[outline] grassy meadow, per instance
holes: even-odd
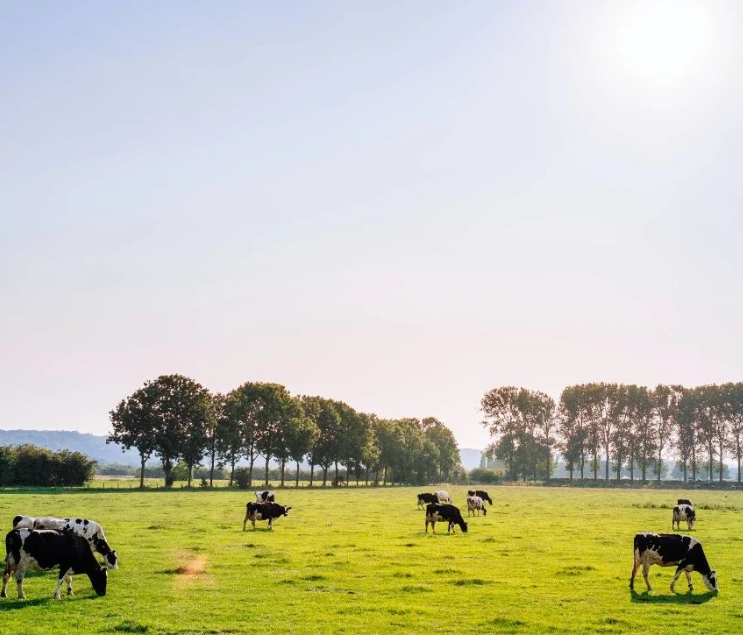
[[[424,534],[424,512],[416,509],[416,488],[278,491],[279,502],[293,506],[289,516],[276,521],[274,531],[242,529],[245,506],[251,492],[203,491],[0,493],[0,516],[8,529],[14,514],[80,516],[100,520],[120,557],[121,569],[110,573],[107,597],[96,598],[85,576],[75,576],[75,597],[52,600],[56,577],[50,573],[28,575],[25,584],[28,600],[17,600],[14,581],[9,586],[9,598],[0,600],[0,632],[29,634],[148,633],[154,635],[186,635],[236,633],[378,633],[392,630],[413,633],[671,633],[741,633],[743,625],[743,492],[621,491],[502,487],[489,489],[495,503],[487,517],[471,518],[469,534],[446,535],[446,526],[438,524],[438,535]],[[638,530],[671,531],[671,503],[687,493],[698,507],[698,522],[692,533],[702,541],[711,564],[719,573],[720,595],[708,594],[699,574],[693,574],[695,591],[687,594],[683,575],[674,594],[668,589],[674,569],[651,569],[655,591],[647,595],[640,575],[635,596],[629,590],[633,535]],[[465,487],[448,487],[455,501],[465,513]]]

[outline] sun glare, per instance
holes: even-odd
[[[683,0],[651,0],[626,5],[626,13],[617,25],[616,42],[618,52],[627,71],[656,84],[670,84],[684,79],[695,73],[709,55],[713,40],[710,20],[703,3]]]

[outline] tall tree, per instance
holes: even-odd
[[[722,386],[724,400],[727,410],[727,416],[729,423],[729,428],[728,449],[732,452],[736,459],[737,463],[737,481],[741,483],[741,466],[743,455],[743,382],[729,383]]]
[[[319,465],[323,470],[323,487],[327,486],[327,476],[329,468],[339,457],[340,416],[333,401],[325,398],[305,396],[301,398],[306,416],[313,420],[318,429],[318,433],[307,455],[310,463],[310,485],[312,485],[314,474],[314,466]]]
[[[122,401],[118,405],[109,415],[113,430],[105,442],[119,444],[126,449],[136,448],[140,456],[140,488],[144,488],[145,465],[155,451],[156,447],[156,421],[154,409],[157,400],[155,391],[151,386],[151,382],[147,382],[144,386]]]
[[[216,436],[218,453],[222,462],[230,467],[229,487],[233,487],[236,464],[245,456],[245,448],[244,429],[246,413],[242,392],[238,389],[227,394],[222,402],[217,422],[217,432]]]
[[[673,430],[673,421],[675,409],[680,398],[681,389],[677,386],[658,385],[652,392],[651,396],[653,412],[656,450],[655,468],[657,481],[661,480],[663,468],[663,452],[669,444]]]
[[[295,486],[299,487],[300,468],[300,464],[302,460],[310,451],[316,440],[319,435],[319,429],[313,418],[306,413],[299,400],[297,400],[298,415],[288,419],[284,436],[285,437],[286,453],[289,458],[295,461],[296,467],[295,482]],[[283,470],[282,472],[282,486],[283,484]]]
[[[211,396],[205,388],[190,378],[175,374],[161,376],[149,383],[148,388],[152,396],[151,410],[155,426],[154,451],[160,457],[165,475],[166,488],[171,487],[173,480],[170,474],[178,459],[182,458],[191,468],[204,456],[206,441],[205,431],[211,405]]]

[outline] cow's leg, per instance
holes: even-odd
[[[638,558],[634,559],[633,567],[631,575],[630,584],[630,588],[634,590],[634,583],[637,571],[641,563],[640,562]]]
[[[254,531],[255,529],[255,522],[256,520],[254,515],[251,519],[252,527]]]
[[[4,572],[3,580],[2,585],[2,589],[0,592],[0,597],[4,598],[7,597],[7,585],[10,578],[12,574],[12,571],[9,563],[6,562],[6,566]]]
[[[273,518],[269,518],[268,523],[268,530],[272,530],[272,524]]]
[[[246,514],[243,525],[243,530],[244,532],[246,528],[246,524],[249,518],[249,515],[247,511],[246,510]]]
[[[19,567],[16,571],[16,578],[18,598],[21,599],[25,599],[26,597],[23,588],[23,582],[25,571]]]
[[[688,585],[689,591],[693,591],[693,586],[691,576],[691,572],[687,569],[685,569],[685,573]]]
[[[676,583],[681,574],[684,569],[682,566],[679,566],[676,571],[673,578],[670,586],[670,590],[673,591]]]
[[[649,579],[648,575],[650,567],[650,564],[646,563],[643,563],[643,577],[648,591],[652,591],[653,590],[651,585]]]
[[[67,595],[69,596],[73,595],[72,582],[72,576],[69,570],[67,574],[65,577],[65,581],[67,585]]]
[[[61,599],[61,588],[66,578],[71,570],[72,569],[63,565],[60,567],[58,581],[56,586],[54,595],[55,599]]]

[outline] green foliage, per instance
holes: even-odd
[[[81,453],[64,450],[53,452],[48,449],[29,444],[25,444],[18,446],[0,446],[0,486],[70,487],[81,487],[93,478],[95,471],[95,461]]]

